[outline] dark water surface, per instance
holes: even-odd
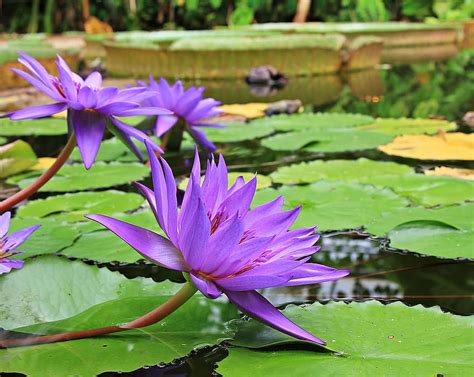
[[[271,102],[281,99],[301,99],[307,109],[314,111],[356,112],[385,117],[420,117],[437,116],[459,121],[465,112],[472,109],[474,102],[471,85],[466,78],[466,72],[473,69],[471,55],[465,51],[456,57],[445,62],[402,65],[336,76],[325,76],[292,79],[284,89],[266,88],[249,88],[245,83],[233,81],[199,82],[207,86],[206,94],[214,97],[226,103]],[[385,239],[372,239],[367,235],[353,231],[323,234],[321,244],[322,248],[314,257],[314,261],[336,267],[350,269],[351,275],[343,279],[314,286],[292,287],[264,290],[265,296],[276,305],[282,307],[290,303],[308,303],[331,300],[360,301],[375,299],[384,302],[402,301],[408,305],[439,306],[446,311],[461,315],[474,314],[474,261],[443,259],[388,248]],[[342,158],[353,159],[363,156],[377,160],[394,160],[418,168],[420,161],[394,158],[373,151],[347,154],[320,155],[297,153],[291,155],[266,150],[256,141],[220,146],[231,171],[248,171],[269,174],[279,166],[305,160]],[[147,367],[128,373],[105,373],[100,376],[208,376],[213,374],[215,363],[227,356],[225,346],[207,347],[169,365]],[[142,276],[151,277],[158,281],[170,278],[175,281],[182,279],[178,274],[172,275],[153,265],[144,263],[131,265],[105,265],[108,269],[120,271],[128,277]],[[41,155],[54,155],[63,143],[63,137],[41,137],[28,140]],[[168,154],[169,162],[178,176],[189,174],[192,151],[186,151],[179,155]],[[474,167],[472,163],[461,163],[450,166]],[[127,186],[124,190],[133,190]],[[430,163],[423,162],[424,167]],[[35,197],[45,197],[41,194]]]

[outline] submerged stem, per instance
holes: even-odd
[[[0,214],[11,209],[15,205],[24,200],[28,198],[35,193],[53,177],[57,172],[64,164],[67,160],[72,152],[76,144],[74,134],[72,134],[69,138],[67,143],[53,164],[35,181],[31,185],[11,196],[5,200],[0,203]]]
[[[148,326],[158,322],[172,313],[180,307],[194,295],[197,291],[193,284],[188,282],[169,300],[150,312],[137,319],[123,325],[117,325],[94,329],[60,333],[51,335],[33,336],[25,338],[5,339],[0,341],[0,348],[6,348],[33,345],[42,344],[87,338],[129,330]]]

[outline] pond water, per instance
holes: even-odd
[[[307,112],[331,111],[360,113],[384,117],[427,117],[434,115],[459,122],[466,111],[471,110],[474,103],[472,87],[465,77],[465,72],[473,67],[473,63],[464,52],[449,61],[407,65],[384,66],[377,70],[356,72],[339,76],[324,76],[291,79],[284,89],[268,88],[249,88],[245,83],[232,81],[199,82],[207,87],[206,94],[226,103],[271,102],[281,99],[301,99]],[[267,290],[264,295],[275,305],[281,306],[291,303],[307,303],[330,300],[361,301],[373,299],[385,302],[401,301],[409,305],[440,306],[442,310],[461,315],[474,315],[474,262],[466,259],[446,259],[420,255],[388,247],[385,239],[370,238],[363,229],[323,233],[321,244],[322,248],[314,257],[315,261],[339,268],[350,269],[352,275],[337,281],[318,285]],[[269,174],[279,167],[291,163],[321,158],[325,160],[366,157],[375,160],[401,161],[418,169],[422,163],[413,160],[394,158],[375,151],[351,153],[318,154],[303,152],[289,154],[271,151],[263,147],[256,141],[218,145],[225,154],[230,171],[243,171]],[[205,376],[214,373],[215,363],[227,356],[226,345],[206,348],[168,365],[143,368],[120,376]],[[118,264],[102,263],[101,267],[121,272],[130,279],[137,276],[152,277],[158,282],[169,278],[175,281],[181,281],[178,275],[164,274],[162,270],[146,263],[130,264]],[[66,139],[59,137],[33,137],[26,139],[41,156],[54,155]],[[189,171],[193,151],[187,150],[179,155],[169,154],[168,159],[176,174],[185,176]],[[449,164],[455,167],[474,167],[471,162]],[[123,190],[134,191],[127,185],[118,187]],[[100,376],[115,376],[120,374],[110,372]],[[35,198],[46,197],[46,194],[37,194]]]

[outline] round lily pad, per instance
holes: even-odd
[[[264,124],[255,124],[253,121],[248,123],[228,123],[225,128],[199,128],[206,133],[208,139],[214,142],[221,143],[251,140],[269,135],[274,132],[274,128],[270,125]]]
[[[336,230],[358,228],[370,222],[374,222],[385,213],[406,207],[410,203],[407,199],[399,196],[389,189],[381,189],[373,186],[354,183],[336,182],[328,182],[322,181],[311,185],[294,187],[290,186],[283,186],[278,189],[265,189],[257,192],[253,205],[262,204],[271,200],[280,195],[284,196],[286,209],[302,205],[302,211],[293,227],[308,227],[318,225],[320,230]]]
[[[269,370],[273,376],[300,376],[314,375],[337,376],[400,376],[404,375],[429,376],[443,375],[468,376],[474,366],[472,358],[474,347],[472,340],[473,318],[444,313],[437,307],[428,309],[421,306],[409,307],[401,303],[385,305],[374,301],[369,302],[347,304],[340,302],[323,305],[318,303],[305,307],[289,306],[283,312],[301,326],[327,341],[328,348],[336,352],[321,352],[317,349],[255,350],[262,347],[294,342],[290,338],[254,320],[234,323],[237,334],[231,343],[237,346],[250,348],[230,348],[228,357],[219,362],[218,372],[227,377],[246,375],[251,364],[251,376],[268,376]]]
[[[33,135],[40,136],[63,135],[67,134],[68,132],[67,124],[65,119],[51,118],[41,118],[43,119],[23,120],[18,120],[0,119],[0,136],[26,136]]]
[[[373,123],[364,125],[357,127],[359,129],[375,131],[389,134],[394,136],[399,135],[434,134],[441,130],[444,131],[448,131],[455,130],[457,127],[456,123],[444,120],[432,119],[425,119],[417,118],[419,119],[405,118],[379,118]]]
[[[96,162],[90,170],[86,170],[82,164],[67,165],[62,167],[57,174],[44,186],[39,191],[61,192],[76,191],[104,188],[130,183],[134,181],[144,179],[150,172],[149,167],[138,163],[126,163],[114,162],[110,163]],[[17,184],[20,188],[24,188],[31,184],[40,174],[40,172],[34,172],[24,175],[11,177],[7,182],[13,184]]]
[[[228,175],[228,184],[230,188],[239,176],[243,177],[245,182],[247,182],[253,178],[255,174],[247,172],[230,172]],[[271,186],[273,180],[268,176],[257,174],[257,191]],[[186,178],[179,183],[178,187],[183,190],[185,190],[188,184],[189,178]]]

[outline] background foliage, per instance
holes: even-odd
[[[217,26],[249,24],[253,22],[291,22],[296,12],[297,0],[90,0],[90,14],[110,24],[115,31],[140,29],[149,30],[162,28],[173,29],[205,29]],[[427,18],[445,20],[459,20],[472,18],[474,13],[474,0],[312,0],[307,21],[339,21],[362,22],[397,20],[423,21]],[[0,32],[61,32],[73,30],[83,30],[83,18],[82,1],[72,0],[5,0],[0,3]]]

